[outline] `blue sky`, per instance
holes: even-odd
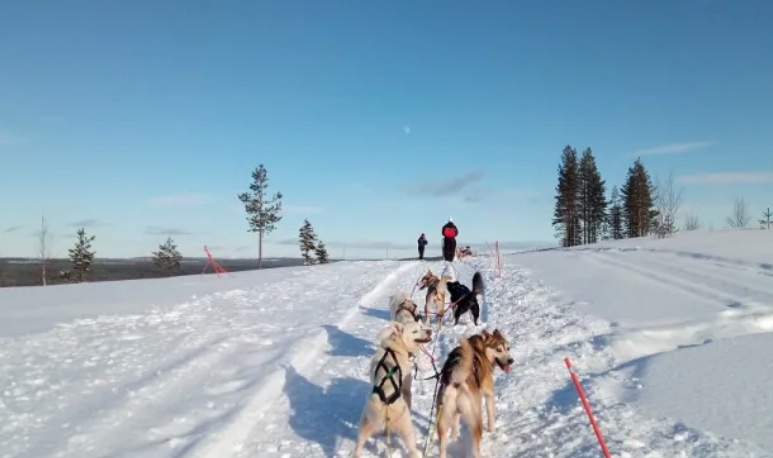
[[[186,255],[199,255],[206,243],[221,257],[257,255],[257,237],[249,232],[236,195],[248,187],[251,169],[264,162],[274,191],[284,192],[286,215],[266,245],[266,255],[297,255],[294,239],[306,216],[335,255],[350,257],[412,253],[420,231],[429,234],[431,250],[438,249],[439,227],[452,215],[460,227],[460,244],[498,240],[512,244],[555,243],[550,223],[557,164],[563,146],[592,147],[608,185],[619,184],[637,154],[654,175],[673,173],[685,188],[685,211],[696,213],[706,224],[720,228],[736,196],[744,196],[755,216],[770,202],[773,185],[773,33],[770,28],[773,3],[764,0],[615,2],[611,1],[369,2],[268,0],[222,2],[137,0],[130,2],[80,0],[69,2],[3,2],[0,12],[0,162],[0,256],[34,256],[34,232],[44,211],[55,235],[54,255],[64,255],[80,225],[97,236],[95,246],[100,256],[145,256],[171,234]]]

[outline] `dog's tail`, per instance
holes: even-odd
[[[484,293],[484,285],[483,278],[481,273],[476,271],[472,279],[472,289],[471,294],[476,295]]]
[[[459,362],[453,370],[450,379],[451,385],[457,386],[464,383],[468,377],[473,373],[473,367],[474,351],[468,339],[466,338],[460,338],[460,344],[461,356]]]

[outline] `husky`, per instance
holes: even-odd
[[[391,322],[388,328],[379,333],[380,347],[372,357],[370,367],[370,381],[373,387],[363,408],[360,421],[357,442],[354,452],[354,458],[359,458],[366,440],[376,433],[387,430],[396,432],[403,440],[411,458],[417,458],[421,456],[416,446],[411,416],[411,384],[410,357],[418,350],[420,345],[431,341],[432,332],[419,321],[410,323]]]
[[[472,314],[474,325],[477,326],[480,313],[480,306],[478,302],[477,296],[484,293],[484,287],[483,278],[479,271],[474,273],[472,280],[472,291],[465,285],[457,281],[450,281],[446,283],[446,287],[450,295],[450,300],[454,307],[454,325],[458,325],[459,320],[462,315],[468,311]]]
[[[417,313],[418,309],[418,305],[412,301],[410,297],[405,292],[401,292],[390,297],[389,305],[390,309],[390,320],[402,323],[403,324],[410,322],[422,321],[422,317]]]
[[[424,322],[425,326],[429,326],[431,305],[434,306],[436,317],[438,330],[442,327],[442,320],[445,312],[446,286],[452,279],[450,275],[445,275],[438,277],[433,273],[431,269],[428,270],[419,282],[419,290],[427,289],[425,300],[425,309]]]
[[[491,333],[484,329],[480,334],[461,339],[460,344],[449,355],[441,371],[436,404],[438,418],[437,429],[440,451],[439,458],[446,458],[447,437],[448,429],[452,428],[453,438],[457,439],[460,434],[460,423],[463,418],[471,431],[473,458],[481,458],[480,448],[483,432],[482,402],[484,398],[487,407],[488,431],[495,431],[494,378],[493,373],[495,364],[506,373],[510,372],[514,360],[510,355],[508,342],[497,328]]]

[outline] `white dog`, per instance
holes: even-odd
[[[405,324],[409,322],[413,322],[420,321],[421,318],[418,314],[418,307],[404,291],[389,297],[390,320]]]
[[[379,333],[380,346],[372,358],[369,372],[372,389],[363,408],[359,428],[357,443],[354,453],[354,458],[359,458],[365,442],[375,433],[388,430],[399,434],[406,446],[411,458],[421,457],[416,445],[411,416],[411,370],[410,357],[418,350],[420,345],[431,340],[431,330],[425,328],[421,322],[409,322],[405,324],[393,321],[388,328]]]

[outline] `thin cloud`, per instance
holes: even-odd
[[[467,203],[475,203],[485,201],[519,201],[519,202],[526,201],[532,202],[539,196],[538,192],[534,190],[512,188],[492,189],[475,188],[470,190],[463,196],[463,201]]]
[[[15,232],[23,228],[23,226],[12,226],[8,227],[1,232],[5,233],[10,233]]]
[[[69,223],[68,226],[73,227],[83,228],[90,227],[94,227],[104,225],[101,221],[93,217],[88,219],[80,220]]]
[[[145,229],[145,234],[152,235],[173,236],[177,236],[192,235],[189,231],[177,228],[162,227],[156,226],[150,226]]]
[[[483,191],[476,191],[467,194],[463,197],[463,201],[467,203],[475,203],[480,202],[486,200],[486,193]]]
[[[485,172],[481,170],[474,170],[463,175],[444,180],[419,184],[410,188],[408,191],[409,194],[420,196],[443,197],[460,193],[466,188],[480,181],[485,176]]]
[[[247,246],[237,246],[233,251],[238,253],[247,251],[251,248]]]
[[[308,214],[316,214],[321,213],[325,210],[321,207],[313,206],[296,206],[290,205],[284,206],[283,204],[282,211],[283,214],[299,214],[303,215]]]
[[[708,148],[714,144],[713,142],[703,141],[699,142],[684,142],[667,144],[640,150],[633,153],[632,156],[664,155],[688,153],[695,150]]]
[[[197,206],[209,203],[213,200],[211,195],[204,193],[181,193],[175,194],[155,197],[150,199],[150,203],[159,206],[185,206],[183,207],[192,206]]]
[[[773,172],[728,172],[724,173],[708,173],[688,175],[684,175],[677,178],[680,183],[689,184],[723,185],[730,184],[768,183],[773,181]]]

